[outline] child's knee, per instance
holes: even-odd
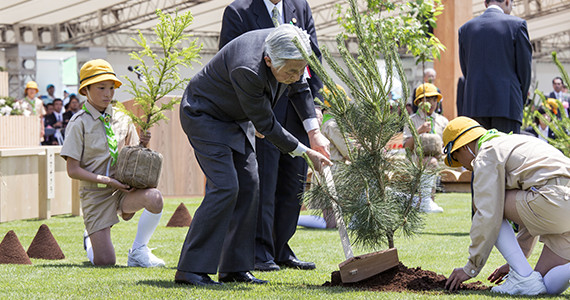
[[[154,188],[153,188],[146,190],[147,201],[148,205],[147,210],[148,210],[154,213],[158,213],[162,211],[163,207],[163,198],[161,193],[158,189]]]

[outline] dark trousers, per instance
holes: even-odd
[[[179,271],[199,273],[236,272],[253,270],[254,265],[254,250],[257,204],[259,193],[259,181],[254,150],[244,137],[245,153],[240,153],[225,145],[205,142],[200,139],[194,139],[189,135],[189,139],[194,149],[195,155],[201,168],[207,179],[205,197],[195,214],[183,245],[178,266]]]
[[[294,158],[287,154],[282,153],[267,140],[257,138],[256,143],[256,149],[260,182],[260,195],[258,209],[257,227],[255,243],[255,262],[264,262],[268,261],[283,262],[296,257],[288,243],[296,230],[301,204],[300,195],[303,191],[306,174],[307,165],[303,158],[299,157]],[[283,127],[303,143],[308,146],[308,137],[296,112],[286,97],[280,97],[274,109],[276,117]]]
[[[516,134],[520,133],[520,129],[522,125],[519,121],[501,117],[471,117],[475,120],[486,129],[496,129],[499,131],[507,134],[511,132]]]

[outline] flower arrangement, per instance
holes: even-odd
[[[11,97],[0,97],[0,116],[19,115],[23,115],[28,116],[32,113],[27,109],[30,104],[24,101],[20,102],[15,100]]]

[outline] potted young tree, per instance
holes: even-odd
[[[142,116],[128,109],[121,103],[117,103],[118,107],[131,118],[143,135],[154,125],[159,122],[167,119],[163,112],[172,109],[180,103],[180,98],[172,98],[166,103],[158,101],[173,91],[185,88],[191,78],[181,78],[179,71],[180,66],[189,67],[200,58],[199,53],[202,47],[196,39],[190,40],[191,35],[185,32],[186,28],[193,22],[193,17],[190,12],[172,15],[164,14],[161,10],[157,10],[158,24],[153,28],[156,38],[149,42],[139,30],[138,39],[133,38],[143,50],[130,52],[130,58],[138,62],[132,70],[137,74],[139,80],[135,80],[125,77],[134,101],[134,107],[142,109]],[[157,187],[162,166],[162,154],[139,145],[134,147],[124,147],[119,154],[117,161],[117,180],[136,188]],[[159,48],[156,52],[152,48]]]

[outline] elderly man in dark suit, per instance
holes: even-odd
[[[255,270],[274,271],[280,269],[279,265],[303,269],[314,269],[316,264],[298,259],[288,243],[295,233],[301,205],[300,195],[303,191],[307,168],[305,161],[301,158],[281,153],[271,142],[259,136],[256,140],[256,149],[260,181],[260,197],[257,224]],[[221,48],[229,42],[244,33],[253,30],[272,27],[284,23],[292,24],[305,30],[310,36],[311,48],[320,59],[314,24],[309,4],[306,0],[235,0],[224,11],[219,47]],[[296,110],[285,93],[278,101],[274,108],[274,113],[278,121],[294,136],[304,144],[310,144],[312,148],[328,156],[328,140],[320,133],[318,120],[314,117],[305,120]],[[307,77],[313,97],[317,96],[323,85],[317,76]],[[304,110],[314,111],[314,101],[299,102],[304,106]]]
[[[485,0],[486,10],[483,14],[469,21],[459,29],[459,46],[460,64],[465,80],[462,114],[474,119],[487,129],[495,128],[500,131],[519,133],[522,122],[523,108],[526,101],[531,77],[531,69],[532,51],[528,33],[526,21],[517,17],[509,15],[512,9],[513,0]]]
[[[296,157],[306,153],[318,169],[324,164],[332,164],[325,156],[305,146],[280,125],[273,114],[272,107],[284,91],[289,90],[290,99],[303,99],[312,96],[303,74],[307,64],[292,40],[297,37],[306,52],[311,50],[308,34],[294,25],[284,24],[275,29],[267,29],[248,32],[229,43],[198,73],[191,80],[183,96],[180,113],[182,126],[189,139],[201,168],[207,179],[205,197],[195,214],[182,249],[174,282],[196,285],[209,285],[218,284],[207,275],[219,272],[219,282],[232,282],[267,283],[254,277],[249,271],[254,268],[254,252],[256,217],[259,192],[259,184],[255,148],[255,134],[256,130],[283,152]],[[300,112],[305,120],[315,113],[307,110]]]

